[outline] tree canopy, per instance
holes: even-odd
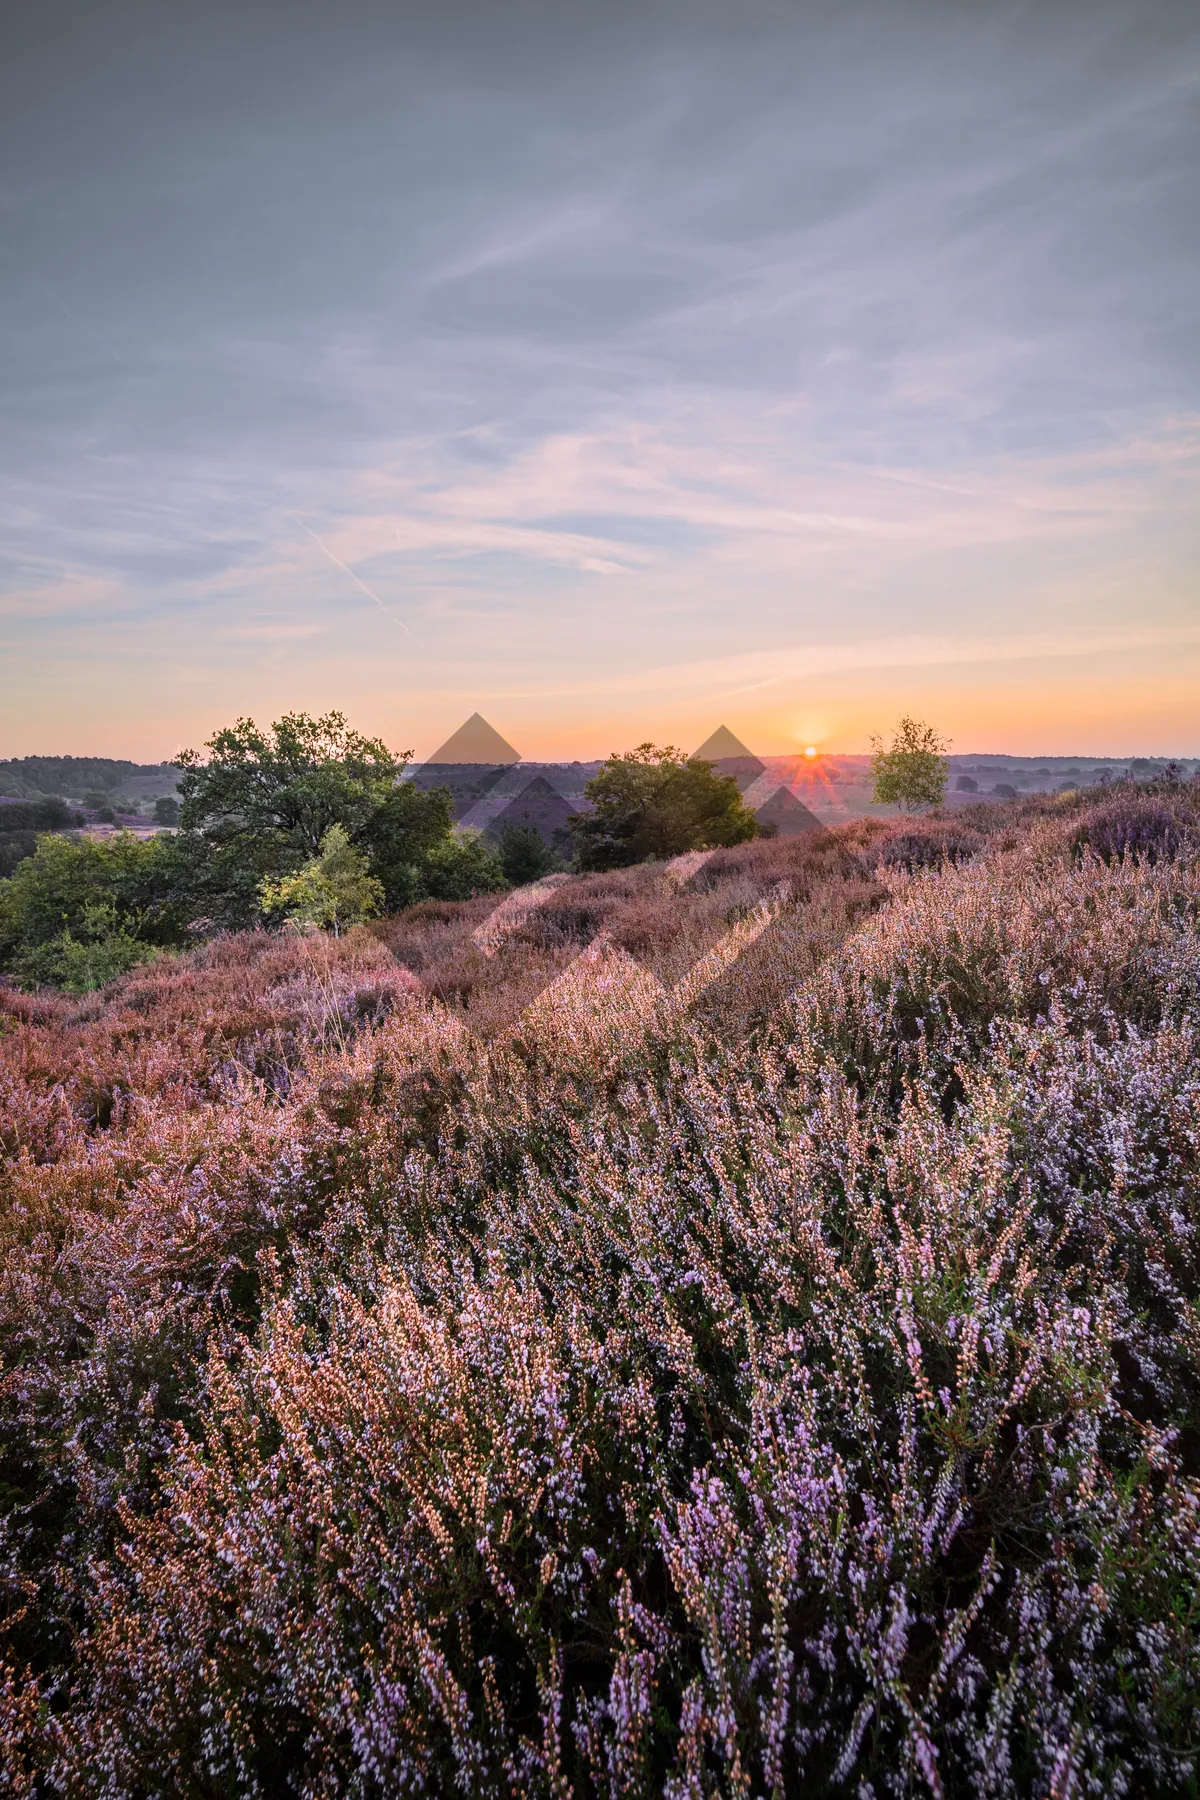
[[[409,780],[389,788],[358,834],[370,853],[372,875],[382,883],[385,909],[393,913],[434,894],[431,885],[431,859],[450,850],[452,843],[453,808],[450,794],[444,787],[421,791]]]
[[[393,754],[380,739],[367,738],[350,727],[341,713],[333,712],[315,719],[303,714],[287,714],[265,731],[245,717],[216,733],[207,743],[208,759],[189,749],[179,756],[182,829],[222,841],[249,834],[261,840],[281,840],[304,858],[316,854],[330,825],[340,824],[353,834],[361,829],[388,794],[412,753]]]
[[[465,898],[504,884],[498,860],[453,830],[452,797],[442,788],[423,790],[400,778],[412,753],[393,753],[380,739],[366,737],[349,726],[342,714],[335,712],[317,718],[291,713],[265,730],[244,718],[209,739],[207,760],[191,750],[181,755],[180,855],[192,857],[195,909],[215,922],[232,927],[251,924],[260,917],[263,883],[279,882],[319,854],[329,829],[338,825],[367,860],[369,876],[381,886],[383,907],[391,913],[427,898]]]
[[[585,790],[594,810],[573,820],[580,869],[602,870],[626,866],[653,858],[667,858],[696,849],[737,844],[759,835],[759,824],[744,805],[735,778],[717,772],[709,761],[691,761],[676,746],[657,747],[647,741],[631,752],[612,754]]]
[[[0,966],[26,985],[87,987],[162,948],[193,941],[196,934],[276,922],[293,913],[335,928],[375,910],[394,912],[425,899],[459,900],[506,885],[499,857],[477,834],[455,828],[450,793],[398,780],[410,757],[356,731],[336,712],[317,718],[291,713],[265,729],[244,718],[210,738],[206,756],[188,750],[180,756],[178,831],[143,841],[124,833],[103,842],[37,833],[35,826],[60,827],[72,819],[62,802],[4,807],[25,828],[0,835],[0,893]],[[161,822],[171,822],[172,802],[155,809]]]
[[[945,754],[949,746],[930,725],[905,715],[899,722],[888,745],[878,736],[871,739],[875,803],[897,804],[902,812],[910,812],[942,804],[949,777],[949,763]]]
[[[565,867],[563,860],[546,842],[534,826],[510,823],[501,830],[498,849],[500,863],[506,879],[515,886],[526,885]]]

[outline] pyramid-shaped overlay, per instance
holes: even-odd
[[[436,764],[473,764],[510,765],[519,762],[520,755],[477,711],[444,743],[427,760]]]
[[[716,763],[728,759],[748,759],[753,757],[753,753],[725,726],[721,724],[693,754],[692,761],[702,760]]]
[[[548,846],[557,847],[570,837],[573,808],[543,776],[537,776],[493,818],[487,828],[489,835],[499,838],[507,826],[525,827],[534,829]]]
[[[722,724],[694,754],[692,761],[706,761],[713,765],[720,774],[734,778],[740,791],[744,792],[764,773],[765,765],[745,747],[728,728]]]
[[[798,835],[806,831],[822,829],[822,821],[785,786],[780,786],[770,798],[758,808],[755,815],[761,825],[774,827],[779,836]]]

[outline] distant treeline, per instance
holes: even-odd
[[[0,835],[18,831],[52,831],[72,828],[84,823],[83,815],[71,809],[62,799],[56,797],[29,801],[6,799],[0,802]]]
[[[173,764],[142,765],[125,759],[68,756],[58,757],[29,756],[0,761],[0,795],[37,799],[43,796],[81,797],[85,792],[100,790],[110,793],[135,790],[164,794],[174,791],[180,772]]]

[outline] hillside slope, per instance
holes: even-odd
[[[78,1001],[0,991],[0,1309],[8,1659],[4,1768],[15,1792],[241,1794],[1175,1794],[1189,1791],[1197,1742],[1200,1351],[1200,795],[1173,788],[988,806],[939,824],[867,823],[599,877],[557,878],[503,900],[423,908],[340,941],[245,934],[140,972]]]

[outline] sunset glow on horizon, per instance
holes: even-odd
[[[0,757],[42,752],[165,758],[237,717],[334,710],[420,756],[478,708],[532,758],[590,758],[646,740],[698,744],[722,718],[759,753],[861,752],[904,712],[932,721],[959,751],[1200,755],[1200,242],[1192,226],[1200,20],[1182,4],[966,10],[860,0],[846,9],[565,7],[377,9],[353,0],[324,19],[275,6],[147,11],[53,3],[22,15],[1,76],[6,164],[4,538],[0,561]]]

